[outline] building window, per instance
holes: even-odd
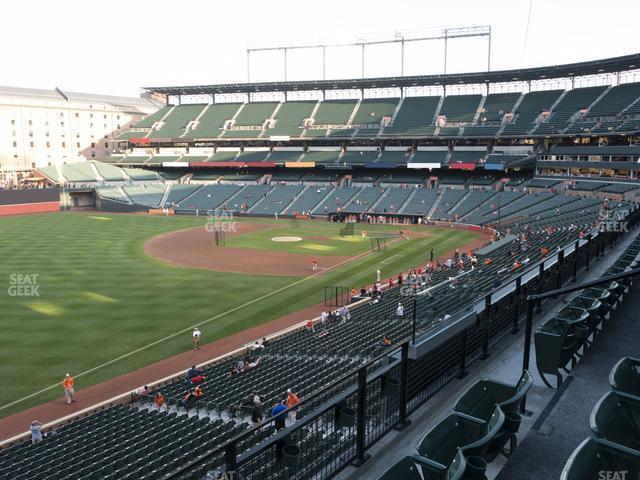
[[[103,118],[106,119],[107,117],[106,113],[105,115],[104,113]]]
[[[66,143],[64,142],[62,142],[62,148],[66,148]]]
[[[75,114],[76,119],[77,118],[79,118],[79,114],[77,111]]]
[[[91,120],[93,118],[93,114],[91,112],[90,116]]]
[[[33,131],[30,131],[29,133],[29,137],[31,137],[32,139],[33,135]]]
[[[91,148],[95,148],[95,144],[93,141],[91,144]]]
[[[78,148],[80,148],[80,144],[78,141],[76,144],[77,149]]]
[[[92,158],[95,158],[95,152],[92,152],[91,155]]]
[[[17,147],[17,142],[15,141],[12,142],[13,146],[13,147]]]
[[[49,148],[50,148],[50,143],[48,140],[46,143],[46,147]]]
[[[32,140],[30,143],[30,148],[34,148],[34,143]]]
[[[15,125],[15,121],[13,118],[11,121],[11,125]]]
[[[29,126],[32,126],[32,120],[29,120],[28,123]]]
[[[120,120],[120,115],[117,115],[116,119],[117,117],[117,120]]]
[[[60,121],[60,126],[63,127],[65,126],[63,125],[65,125],[63,121],[61,123]]]
[[[50,132],[47,131],[45,134],[46,137],[49,137],[50,136]]]

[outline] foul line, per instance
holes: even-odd
[[[74,376],[77,378],[88,374],[117,362],[123,359],[141,352],[152,347],[192,330],[194,327],[207,324],[219,318],[235,312],[250,305],[263,300],[292,287],[314,278],[316,276],[327,272],[372,253],[370,250],[345,260],[327,268],[323,271],[318,272],[275,290],[229,310],[209,318],[177,332],[111,360]],[[5,405],[0,406],[0,410],[8,408],[29,399],[60,386],[61,382],[57,383]]]

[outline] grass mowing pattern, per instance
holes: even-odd
[[[135,215],[99,214],[47,214],[0,218],[0,277],[7,284],[0,294],[0,376],[4,384],[0,392],[0,407],[58,382],[67,371],[75,373],[88,370],[195,324],[202,325],[205,343],[323,301],[323,285],[350,285],[358,287],[374,280],[376,267],[380,265],[385,277],[424,261],[431,247],[437,255],[462,245],[475,237],[471,231],[434,229],[428,238],[396,241],[383,253],[370,255],[207,323],[207,319],[299,280],[295,277],[258,276],[215,272],[165,265],[146,256],[143,251],[144,241],[150,237],[178,229],[204,225],[205,219],[188,217],[154,217]],[[188,332],[77,379],[77,386],[81,389],[191,348],[190,336]],[[12,297],[8,290],[11,274],[38,274],[39,297]],[[55,388],[36,397],[0,411],[1,417],[60,396],[62,390]],[[303,224],[291,234],[305,237],[307,228],[337,231],[339,226],[330,224],[308,227]]]

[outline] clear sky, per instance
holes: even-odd
[[[69,0],[58,2],[39,0],[3,1],[0,7],[0,55],[2,59],[0,85],[40,88],[59,87],[63,90],[138,96],[141,86],[216,83],[247,81],[246,44],[344,39],[354,39],[361,35],[412,30],[444,26],[455,27],[492,25],[492,70],[573,62],[640,52],[640,34],[637,27],[640,16],[640,0],[533,0],[528,42],[522,56],[530,0],[453,0],[437,2],[427,0],[273,1],[239,1],[111,0],[107,1]],[[482,70],[486,68],[486,44],[476,39],[451,41],[449,52],[449,72]],[[405,74],[441,73],[443,68],[442,44],[431,42],[406,47]],[[365,70],[366,76],[386,76],[400,74],[399,47],[381,46],[368,49]],[[327,78],[360,77],[360,58],[358,49],[340,48],[327,53]],[[320,52],[300,51],[289,55],[289,79],[321,78]],[[259,54],[252,60],[252,80],[283,80],[282,58],[274,54]]]

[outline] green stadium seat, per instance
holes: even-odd
[[[560,480],[603,480],[603,472],[610,472],[609,477],[618,480],[612,475],[617,475],[618,478],[637,479],[640,472],[640,452],[635,451],[606,441],[589,438],[579,445],[569,458],[561,473]],[[626,472],[623,477],[622,472]]]
[[[640,398],[631,398],[613,391],[604,395],[593,408],[590,418],[590,428],[597,437],[635,450],[640,453]]]
[[[527,392],[533,384],[533,378],[529,372],[525,371],[519,380],[515,385],[511,385],[493,380],[485,379],[478,381],[463,394],[454,405],[453,410],[480,419],[487,422],[495,410],[496,405],[500,407],[503,412],[517,412],[521,402]]]
[[[463,480],[466,466],[466,460],[461,451],[458,451],[447,468],[442,465],[425,458],[418,455],[408,455],[392,466],[379,477],[378,480]]]
[[[625,357],[618,361],[612,369],[609,376],[609,382],[611,386],[615,391],[640,398],[640,358]]]
[[[504,423],[505,415],[499,407],[495,408],[487,422],[456,412],[450,414],[429,430],[419,442],[416,448],[419,454],[446,467],[450,465],[459,450],[468,458],[472,456],[483,457],[487,452],[490,443],[500,431]]]

